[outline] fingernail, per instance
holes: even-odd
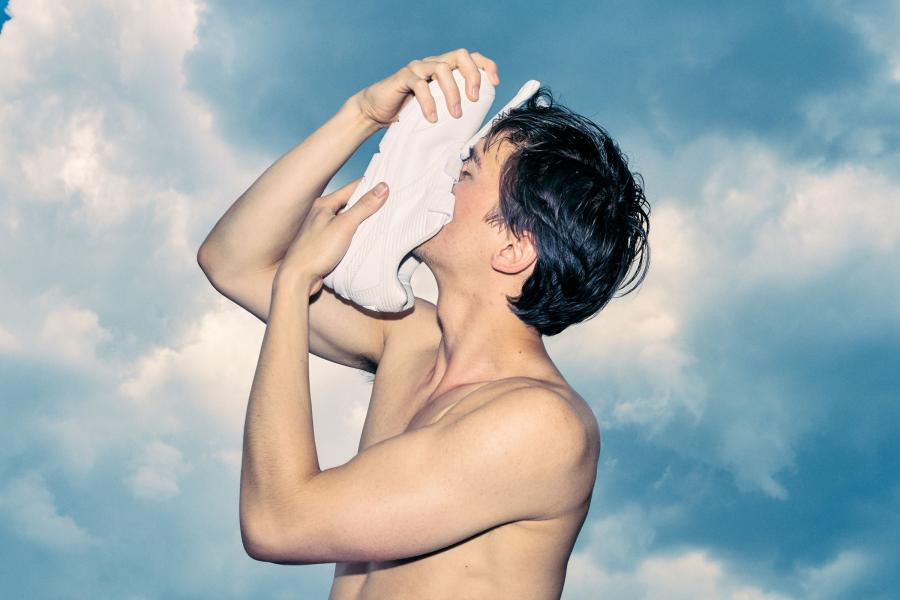
[[[387,185],[383,182],[382,182],[375,186],[374,191],[375,195],[379,197],[385,196],[387,192]]]
[[[471,87],[470,96],[475,100],[479,99],[478,98],[478,89],[475,85]]]
[[[436,111],[432,111],[428,114],[430,114],[430,120],[433,122],[437,122],[438,119]]]
[[[453,106],[453,113],[456,117],[460,117],[462,116],[461,105],[460,103],[455,103]]]

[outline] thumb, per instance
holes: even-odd
[[[375,186],[371,191],[372,195],[375,197],[377,204],[387,198],[389,191],[387,183],[382,181]]]

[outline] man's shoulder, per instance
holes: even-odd
[[[506,457],[511,469],[523,469],[532,482],[543,481],[553,492],[555,498],[553,508],[546,513],[546,518],[566,514],[589,498],[596,479],[600,442],[598,425],[589,406],[579,404],[584,401],[573,391],[530,377],[519,377],[496,383],[484,391],[491,395],[472,412],[453,422],[450,426],[458,428],[460,448],[470,445],[489,448],[488,455],[499,453]]]
[[[584,451],[595,456],[599,456],[600,437],[599,424],[589,404],[569,384],[524,376],[519,376],[500,380],[483,391],[488,396],[478,410],[490,410],[497,418],[511,418],[533,420],[554,427],[559,435],[574,441],[583,439],[587,446]]]
[[[489,391],[492,396],[492,400],[513,404],[518,400],[521,405],[547,404],[557,410],[578,412],[581,416],[582,408],[587,407],[587,403],[580,394],[565,381],[558,381],[526,376],[516,376],[497,380]]]

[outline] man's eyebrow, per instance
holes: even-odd
[[[470,157],[477,166],[480,171],[482,167],[480,156],[479,158],[478,153],[477,145],[472,147],[472,151]]]

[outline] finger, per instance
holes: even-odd
[[[467,96],[473,102],[477,101],[481,82],[481,72],[470,54],[464,49],[459,49],[456,53],[457,66],[465,79],[466,83]]]
[[[481,68],[488,72],[494,85],[499,85],[500,81],[497,66],[495,62],[476,51],[471,53],[471,56],[476,64]]]
[[[459,49],[446,52],[438,56],[432,56],[421,59],[425,62],[437,61],[446,63],[451,69],[458,68],[466,81],[467,96],[472,102],[477,101],[479,93],[481,80],[481,72],[469,52],[464,47]]]
[[[431,74],[421,61],[413,60],[407,66],[409,73],[406,84],[409,89],[412,90],[421,107],[423,114],[432,122],[437,122],[436,102],[430,90],[427,80],[431,78]]]
[[[358,177],[336,190],[322,197],[322,203],[326,204],[335,212],[345,205],[349,200],[358,185],[362,181],[363,177]]]
[[[458,86],[452,72],[451,66],[444,62],[426,62],[425,64],[429,66],[433,69],[433,78],[436,79],[444,94],[446,103],[451,114],[458,118],[462,116],[461,104],[461,100]]]
[[[381,181],[380,183],[367,192],[349,209],[343,213],[335,217],[336,219],[347,220],[357,226],[374,213],[383,205],[389,194],[388,185]],[[383,189],[383,195],[378,194],[379,188]]]
[[[329,199],[341,198],[348,199],[356,187],[361,181],[364,178],[361,176],[349,182],[340,188],[327,194],[324,198]]]

